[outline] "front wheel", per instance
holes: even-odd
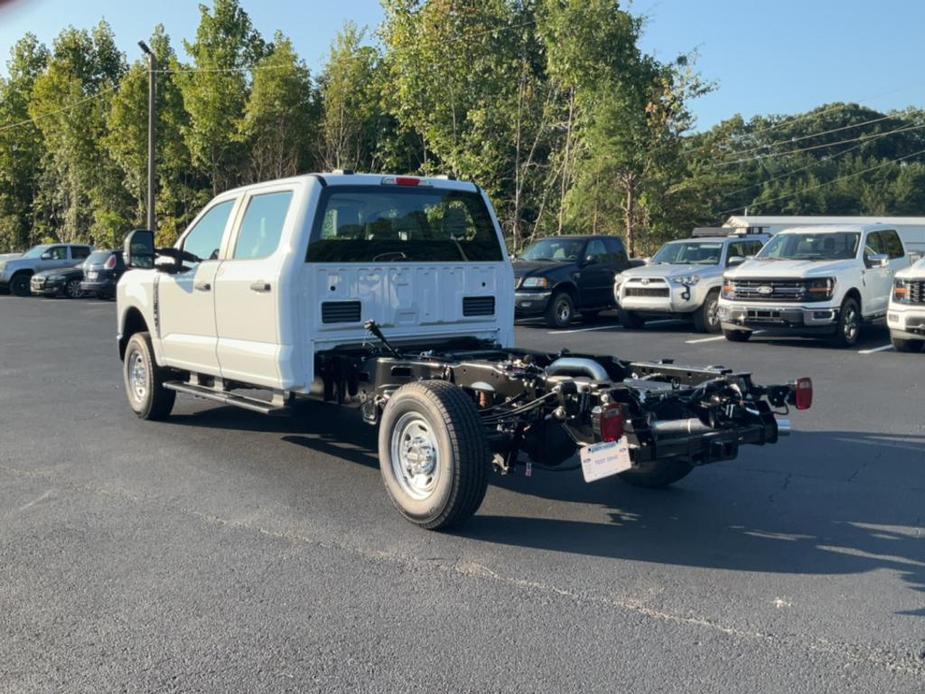
[[[633,486],[649,488],[663,488],[685,477],[692,471],[693,467],[687,460],[668,459],[660,461],[650,461],[634,467],[619,474],[621,480]]]
[[[65,294],[67,298],[74,299],[82,298],[84,294],[80,288],[81,280],[77,279],[73,279],[68,281],[65,287]]]
[[[381,475],[391,500],[403,517],[421,527],[433,530],[459,525],[477,511],[486,493],[491,462],[491,453],[478,412],[472,400],[462,389],[448,382],[434,380],[407,384],[398,389],[389,400],[383,412],[379,433],[379,454]]]
[[[709,292],[703,304],[692,316],[695,330],[702,333],[718,333],[721,329],[721,324],[719,318],[719,289],[714,289]]]
[[[839,312],[839,317],[834,338],[834,342],[836,346],[846,348],[852,347],[857,344],[860,336],[860,327],[861,319],[860,308],[857,302],[854,298],[849,297],[844,300]]]
[[[891,342],[894,348],[898,352],[908,352],[910,353],[921,352],[925,345],[925,341],[921,340],[901,338],[891,335]]]
[[[749,340],[751,336],[751,331],[747,331],[731,329],[723,329],[723,334],[726,340],[734,342],[745,342]]]
[[[618,318],[621,325],[627,329],[640,329],[644,327],[645,321],[638,313],[627,311],[621,309],[618,313]]]
[[[570,325],[574,317],[574,303],[570,295],[566,292],[561,291],[556,293],[550,298],[545,311],[545,320],[548,327],[559,329],[564,329]]]
[[[21,273],[14,276],[10,281],[9,287],[12,294],[19,297],[27,297],[31,295],[30,286],[30,276],[24,273]]]
[[[159,420],[168,417],[175,402],[176,392],[163,387],[163,383],[167,380],[167,371],[156,364],[152,343],[148,332],[140,332],[134,334],[128,341],[125,352],[123,369],[124,383],[130,406],[139,418],[149,420]]]

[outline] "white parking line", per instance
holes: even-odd
[[[604,330],[622,330],[622,326],[614,324],[615,325],[609,325],[578,329],[548,331],[548,334],[555,335],[593,331]]]
[[[724,340],[725,336],[721,335],[719,336],[689,340],[684,341],[687,344],[695,344],[709,342],[713,341]],[[762,334],[766,331],[760,330],[754,331],[751,334],[756,335]]]
[[[894,349],[891,344],[887,344],[876,348],[861,350],[858,351],[858,354],[870,354],[885,351],[889,351]]]

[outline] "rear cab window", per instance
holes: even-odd
[[[481,195],[477,192],[427,186],[399,187],[380,185],[359,185],[355,186],[329,186],[323,190],[308,247],[307,262],[495,262],[504,260],[504,256],[490,213]]]

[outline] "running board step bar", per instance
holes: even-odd
[[[283,393],[274,392],[273,399],[269,401],[242,395],[228,391],[191,383],[178,381],[168,381],[163,383],[163,387],[178,392],[264,414],[280,413],[288,410]]]

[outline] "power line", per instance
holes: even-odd
[[[100,98],[105,95],[118,89],[118,86],[111,86],[103,89],[95,94],[81,99],[65,107],[43,113],[38,116],[2,126],[0,132],[2,132],[32,123],[36,123],[39,120],[54,115],[72,110],[83,104]]]
[[[925,154],[925,148],[912,153],[898,158],[893,158],[876,165],[860,171],[838,177],[829,181],[824,182],[766,200],[750,203],[763,205],[792,197],[799,194],[814,190],[845,180],[862,175],[889,165],[903,161],[919,155]],[[743,209],[743,205],[717,213],[723,215]]]

